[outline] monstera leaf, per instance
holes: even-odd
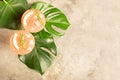
[[[18,26],[21,15],[27,8],[28,10],[28,5],[26,0],[4,0],[0,1],[0,29],[2,27],[12,29],[18,29]]]
[[[47,20],[46,23],[46,29],[47,29],[49,33],[59,36],[62,36],[64,34],[59,32],[55,29],[58,28],[59,29],[66,30],[70,24],[66,17],[64,13],[57,8],[47,3],[43,2],[38,2],[34,4],[33,4],[32,8],[37,9],[44,13],[44,15],[45,15]],[[55,26],[56,28],[54,28]]]
[[[35,39],[35,46],[34,50],[30,53],[26,55],[22,56],[19,56],[19,59],[30,68],[35,70],[39,72],[41,74],[43,74],[48,68],[51,64],[55,58],[55,57],[57,54],[56,46],[53,39],[52,35],[47,32],[46,33],[43,29],[41,32],[33,34]]]
[[[69,24],[69,23],[66,17],[63,12],[60,11],[60,10],[53,6],[44,2],[38,2],[34,4],[33,3],[32,8],[40,10],[45,15],[46,19],[46,26],[45,30],[39,31],[41,32],[35,33],[33,34],[35,39],[35,44],[36,42],[34,50],[30,53],[26,55],[20,56],[19,57],[20,60],[26,65],[30,68],[37,71],[41,74],[43,74],[50,66],[57,55],[56,45],[55,44],[53,39],[52,34],[59,36],[62,36],[63,34],[57,31],[52,27],[54,26],[60,29],[65,30],[68,28]],[[47,32],[45,31],[46,29],[47,31]]]

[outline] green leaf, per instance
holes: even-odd
[[[28,9],[28,5],[26,0],[4,0],[0,1],[0,28],[5,28],[14,29],[18,29],[18,25],[20,24],[20,21],[19,21],[23,12]]]
[[[57,8],[53,6],[50,4],[43,2],[38,2],[34,4],[33,4],[32,8],[37,9],[44,13],[45,16],[47,20],[46,23],[46,28],[49,33],[59,36],[62,36],[64,34],[59,32],[57,31],[59,30],[55,30],[54,26],[55,27],[59,29],[66,30],[69,26],[70,24],[68,20],[67,19],[67,18],[64,13]]]
[[[37,71],[41,74],[43,74],[49,67],[52,63],[55,58],[56,54],[57,56],[57,51],[56,46],[53,39],[52,35],[47,32],[46,33],[43,29],[41,32],[37,33],[35,33],[33,34],[35,39],[35,46],[34,50],[30,53],[26,55],[20,56],[19,54],[19,59],[30,68]]]

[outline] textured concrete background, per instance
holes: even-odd
[[[17,55],[13,54],[8,45],[9,37],[11,35],[12,31],[7,30],[3,29],[0,30],[0,80],[120,80],[120,21],[120,0],[44,0],[44,1],[52,4],[64,11],[71,23],[71,24],[70,28],[66,31],[66,33],[63,37],[55,39],[58,47],[58,52],[60,53],[57,60],[54,63],[51,67],[45,74],[45,75],[41,76],[36,72],[27,68],[27,67],[18,60]],[[37,0],[28,0],[30,4],[31,3]]]

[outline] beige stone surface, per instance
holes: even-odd
[[[5,29],[0,29],[0,80],[120,80],[120,4],[120,0],[44,0],[44,1],[52,4],[64,11],[71,23],[71,24],[70,28],[66,31],[66,33],[63,37],[59,38],[55,38],[56,43],[58,47],[58,52],[60,53],[57,59],[48,71],[42,76],[39,75],[39,73],[29,69],[23,64],[18,60],[17,55],[13,53],[10,49],[8,41],[9,41],[9,37],[11,34],[13,32]],[[37,1],[35,0],[31,0],[32,1]],[[31,4],[30,0],[29,0],[28,0]]]

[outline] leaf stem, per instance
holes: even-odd
[[[25,45],[25,41],[24,36],[23,34],[20,34],[20,43],[23,48],[26,49]]]
[[[40,25],[44,25],[43,24],[38,11],[36,13],[37,18],[39,21]]]
[[[10,4],[9,6],[9,3],[5,0],[2,1],[7,5],[8,5],[8,6],[11,10],[16,16],[17,18],[17,15],[13,8],[12,8]]]

